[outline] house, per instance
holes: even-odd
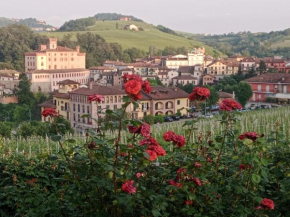
[[[244,71],[248,71],[252,69],[256,70],[257,66],[256,68],[256,59],[251,57],[246,57],[248,58],[243,58],[240,62],[241,70]]]
[[[122,16],[118,19],[121,21],[130,21],[133,19],[131,17],[123,16]]]
[[[133,24],[128,25],[124,26],[125,31],[126,30],[130,30],[139,31],[139,27]]]
[[[89,68],[90,72],[90,79],[93,81],[95,81],[101,78],[103,74],[110,72],[117,72],[117,68],[113,67],[101,66],[99,67],[93,67]]]
[[[219,80],[226,76],[229,76],[238,73],[239,67],[239,63],[235,61],[234,61],[217,60],[207,66],[207,74],[210,74],[216,77],[216,80]]]
[[[185,55],[180,54],[178,55],[170,56],[163,59],[161,64],[164,66],[166,66],[171,69],[177,69],[181,66],[187,66],[204,65],[204,61],[205,49],[203,48],[197,48],[190,52]]]
[[[86,68],[86,53],[80,53],[80,48],[78,45],[75,49],[59,46],[58,46],[56,38],[49,38],[46,45],[40,45],[38,50],[33,51],[25,53],[25,72],[29,72],[37,70],[42,70],[63,69]]]
[[[76,128],[76,132],[83,132],[87,129],[97,129],[97,123],[88,117],[82,119],[82,115],[86,114],[90,114],[92,118],[97,120],[101,117],[104,117],[104,110],[107,109],[115,110],[121,108],[123,104],[123,97],[128,95],[123,90],[113,87],[94,85],[90,84],[88,88],[79,88],[73,91],[69,92],[70,98],[70,112],[71,116],[70,118],[72,127]],[[104,96],[104,100],[101,103],[91,102],[88,101],[88,96],[92,95],[97,94]],[[127,112],[131,112],[131,107],[127,107]]]
[[[266,65],[268,70],[271,69],[275,69],[279,71],[285,71],[286,69],[286,60],[282,58],[272,57],[266,57],[268,58],[264,58],[263,61],[264,61]]]
[[[252,101],[256,101],[263,102],[267,100],[267,98],[273,98],[277,100],[290,100],[290,74],[282,73],[267,73],[244,80],[251,86],[253,93],[253,95],[250,100]]]
[[[181,76],[177,76],[173,78],[172,79],[172,84],[175,86],[180,85],[178,84],[183,85],[189,84],[198,85],[198,80],[197,78],[192,76],[193,75],[179,75]]]
[[[225,92],[219,91],[218,94],[219,97],[218,104],[220,103],[225,99],[235,99],[235,98],[234,94],[227,93]]]
[[[229,61],[239,62],[245,58],[244,56],[238,55],[234,55],[230,56],[226,59]]]
[[[27,75],[31,82],[31,91],[34,92],[41,90],[48,93],[53,91],[58,90],[59,86],[58,83],[62,81],[67,79],[72,80],[81,84],[86,84],[89,82],[90,78],[90,71],[86,69],[59,69],[55,70],[37,70],[27,73]]]
[[[141,106],[133,111],[133,117],[140,119],[149,114],[155,115],[170,115],[175,114],[179,112],[181,113],[181,115],[187,114],[187,110],[189,107],[189,103],[188,96],[189,94],[177,87],[152,87],[152,92],[149,94],[142,92],[142,99],[140,100]]]
[[[5,89],[9,89],[13,91],[14,90],[18,87],[19,83],[19,78],[20,72],[13,70],[0,70],[0,81],[5,87]]]
[[[174,70],[169,70],[171,71],[160,71],[158,72],[158,76],[163,85],[167,86],[172,85],[172,78],[173,78],[179,75],[179,73],[178,72]]]
[[[181,75],[190,75],[197,78],[198,82],[198,84],[201,84],[202,82],[203,70],[203,66],[198,64],[194,66],[180,66],[178,70],[179,74],[179,75],[183,76]]]
[[[206,85],[210,85],[215,83],[216,79],[216,77],[210,74],[207,74],[203,76],[202,86],[203,84],[203,86]]]

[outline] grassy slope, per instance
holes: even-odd
[[[108,42],[116,42],[122,45],[123,49],[134,47],[148,51],[151,45],[155,45],[159,49],[163,49],[167,46],[181,47],[184,46],[187,48],[191,48],[194,46],[205,46],[207,54],[213,55],[213,50],[211,47],[203,45],[202,43],[194,40],[190,40],[185,38],[161,32],[153,25],[142,22],[132,21],[104,21],[97,21],[95,26],[88,27],[87,31],[95,33],[103,37]],[[63,35],[70,33],[74,35],[73,39],[75,39],[75,35],[78,33],[85,33],[83,32],[44,32],[40,34],[43,34],[52,37],[62,38]],[[144,31],[133,31],[123,30],[124,26],[128,24],[134,24],[144,29]],[[116,29],[116,22],[119,24],[119,29]]]

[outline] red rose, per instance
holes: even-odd
[[[265,198],[261,201],[260,205],[265,209],[269,209],[273,210],[274,208],[274,202],[272,200]]]
[[[148,153],[149,157],[150,162],[151,161],[155,161],[157,158],[157,153],[155,151],[149,150],[144,151],[147,153]]]
[[[195,183],[197,186],[201,186],[202,185],[200,180],[198,180],[200,179],[195,177],[191,179],[194,183],[195,181]]]
[[[151,94],[152,88],[150,85],[150,84],[148,80],[147,80],[143,81],[143,83],[142,88],[144,92],[149,94],[150,92]]]
[[[127,156],[127,153],[123,152],[125,153],[121,153],[120,156],[123,157]]]
[[[192,101],[196,100],[201,101],[203,101],[209,98],[210,94],[210,90],[207,88],[200,87],[196,87],[192,90],[194,91],[189,95],[189,100]]]
[[[247,132],[239,136],[239,137],[240,140],[244,140],[245,138],[249,139],[253,141],[255,141],[259,138],[264,136],[262,135],[264,134],[260,135],[256,132]]]
[[[88,145],[88,149],[92,150],[96,147],[96,143],[94,141],[90,141],[92,142]]]
[[[239,166],[240,170],[245,170],[246,168],[244,164],[240,164]]]
[[[148,124],[143,124],[139,127],[142,128],[140,130],[140,134],[145,137],[147,138],[150,137],[151,129],[150,125]]]
[[[41,113],[43,117],[51,116],[56,117],[58,116],[58,113],[54,110],[56,109],[50,108],[46,108],[41,112],[43,113]]]
[[[135,126],[128,125],[127,127],[129,131],[129,132],[133,134],[134,133],[139,133],[137,132],[141,129],[139,127]]]
[[[186,201],[185,202],[186,205],[190,205],[194,202],[192,200],[188,200]]]
[[[141,98],[142,100],[142,96],[141,93],[136,94],[138,95],[131,95],[132,99],[136,101],[140,100]]]
[[[182,188],[184,186],[180,183],[176,182],[173,180],[168,180],[168,183],[171,185],[178,187],[178,188]]]
[[[138,179],[141,177],[141,173],[137,173],[136,176]]]
[[[99,103],[104,100],[104,96],[96,94],[88,96],[88,102],[90,103],[94,101],[99,102]]]
[[[241,107],[240,103],[236,102],[235,100],[229,99],[225,99],[225,101],[224,99],[220,105],[219,104],[220,110],[225,111],[231,111],[237,109],[242,109],[242,105]]]
[[[175,133],[171,131],[168,131],[163,134],[163,139],[166,141],[172,141],[173,137],[175,134]]]
[[[149,124],[141,124],[139,127],[135,126],[128,125],[127,127],[130,133],[139,134],[140,134],[145,137],[149,137],[151,132],[151,129]]]
[[[186,170],[185,168],[180,168],[177,170],[177,174],[183,173],[187,171]]]
[[[122,190],[123,191],[130,194],[135,193],[136,193],[136,188],[133,186],[134,182],[133,180],[128,180],[124,183],[123,183],[121,188]]]
[[[141,77],[137,75],[133,74],[124,74],[123,78],[123,82],[126,83],[131,80],[134,80],[140,82],[138,83],[143,83],[143,81]]]
[[[157,156],[165,156],[166,155],[166,151],[164,150],[162,146],[158,145],[149,145],[148,150],[152,150],[152,151],[156,152]]]
[[[200,168],[201,168],[202,165],[200,163],[196,162],[194,164],[195,167]]]
[[[184,146],[186,142],[184,137],[181,135],[174,135],[172,141],[173,139],[174,144],[178,146],[179,147],[183,147]]]
[[[125,83],[124,87],[127,94],[132,95],[138,95],[140,92],[142,87],[140,83],[141,82],[139,82],[135,80],[131,80],[129,81],[126,83]]]
[[[156,139],[152,137],[150,137],[145,139],[144,139],[140,141],[140,145],[142,146],[147,145],[154,146],[158,146],[159,145]]]

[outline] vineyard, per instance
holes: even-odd
[[[272,132],[276,130],[276,126],[278,122],[285,139],[288,139],[290,135],[290,108],[288,107],[266,110],[251,111],[243,113],[237,113],[239,121],[234,126],[237,131],[241,134],[247,131],[254,131],[265,135],[266,139],[270,136],[267,132]],[[5,138],[0,138],[0,152],[2,156],[6,153],[24,154],[28,156],[42,156],[55,155],[59,154],[60,150],[58,143],[50,140],[49,135],[45,138],[38,136],[33,136],[28,138],[13,138],[9,139]],[[224,131],[224,127],[219,120],[221,116],[215,116],[214,118],[208,119],[203,118],[199,119],[195,125],[195,129],[191,137],[191,142],[193,146],[201,132],[205,136],[208,132],[212,132],[209,139],[214,140],[215,136],[220,134]],[[159,124],[152,125],[152,133],[154,137],[161,141],[163,133],[167,131],[172,131],[185,136],[185,132],[183,126],[187,120],[180,120],[182,121]],[[85,135],[65,135],[63,140],[74,139],[76,142],[76,146],[82,146],[86,141]],[[127,144],[126,140],[130,135],[128,131],[122,131],[122,143]],[[108,139],[117,137],[117,132],[108,131],[107,134]],[[65,144],[66,149],[70,149],[71,144]]]

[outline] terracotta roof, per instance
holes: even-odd
[[[181,60],[188,60],[188,58],[169,58],[165,59],[170,61],[173,60],[171,61],[176,60],[174,61]]]
[[[242,62],[255,62],[255,58],[248,57],[250,58],[245,58],[240,61]]]
[[[215,78],[216,78],[216,77],[210,74],[207,74],[202,77],[209,76]]]
[[[76,68],[72,69],[60,69],[44,70],[36,70],[29,73],[35,74],[38,73],[40,74],[43,73],[65,73],[76,72],[80,72],[89,71],[88,69]]]
[[[179,66],[178,72],[182,73],[180,74],[184,73],[188,73],[193,74],[194,72],[195,67],[193,66]]]
[[[114,87],[105,86],[97,85],[93,85],[92,89],[88,88],[80,88],[73,91],[68,94],[72,95],[70,94],[87,95],[97,94],[104,95],[124,95],[126,94],[125,91]]]
[[[68,93],[62,93],[56,92],[52,95],[58,98],[69,99],[70,99],[70,97]]]
[[[120,72],[125,71],[129,71],[133,72],[136,71],[132,68],[124,68],[126,69],[121,69],[119,70]]]
[[[60,84],[66,85],[73,84],[81,84],[77,82],[69,79],[65,79],[67,80],[63,80],[57,83]]]
[[[0,75],[7,75],[12,76],[10,75],[20,74],[20,72],[13,70],[0,70]]]
[[[265,63],[285,63],[286,60],[284,59],[279,59],[269,58],[265,58],[263,59]]]
[[[52,99],[51,99],[49,100],[48,100],[38,105],[38,106],[46,108],[56,108],[56,106],[54,104]]]
[[[254,77],[244,80],[245,81],[251,83],[261,83],[259,82],[266,83],[275,83],[273,84],[280,83],[290,83],[290,74],[286,73],[267,73]]]
[[[188,98],[189,94],[177,87],[152,87],[152,92],[149,94],[142,92],[142,99],[160,100],[169,99],[187,98]]]
[[[190,75],[180,75],[182,76],[177,76],[172,78],[172,79],[183,80],[199,80],[197,78]]]
[[[218,92],[219,98],[233,98],[233,94],[228,93],[220,91]]]
[[[88,69],[90,70],[117,70],[117,68],[113,67],[100,66],[98,67],[92,67]]]

